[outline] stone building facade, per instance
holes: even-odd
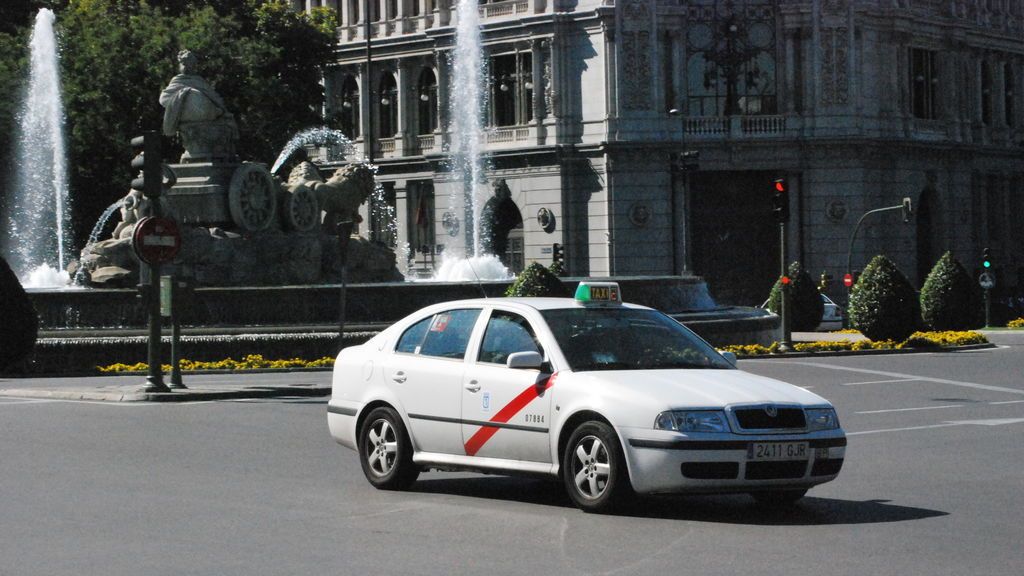
[[[772,181],[784,177],[789,188],[788,260],[800,260],[815,277],[824,272],[836,278],[828,291],[840,300],[851,232],[863,212],[912,200],[916,214],[905,224],[896,210],[867,217],[854,242],[850,261],[856,270],[875,254],[886,253],[917,286],[944,251],[951,250],[970,270],[978,267],[983,247],[992,249],[1001,290],[1013,295],[1024,288],[1024,0],[481,0],[478,7],[489,80],[486,118],[487,202],[482,218],[493,224],[490,234],[515,268],[532,260],[550,263],[554,243],[563,247],[567,272],[582,276],[692,273],[704,276],[720,302],[759,304],[778,275],[780,234],[771,214]],[[325,76],[331,125],[348,133],[379,164],[387,201],[395,208],[397,231],[384,226],[380,209],[370,209],[364,234],[398,246],[411,274],[426,273],[445,251],[463,252],[472,218],[463,208],[461,180],[448,164],[448,106],[460,89],[450,84],[456,0],[296,0],[297,9],[326,5],[339,11],[337,59]],[[681,162],[681,151],[699,151],[699,166]],[[367,70],[366,29],[368,5],[372,63]]]

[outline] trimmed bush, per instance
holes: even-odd
[[[868,264],[852,289],[848,310],[851,325],[871,340],[888,340],[903,341],[916,331],[918,315],[918,299],[914,289],[892,261],[883,255],[878,255]]]
[[[981,314],[980,299],[976,293],[975,284],[962,264],[953,257],[952,253],[947,251],[936,263],[924,282],[920,296],[921,319],[926,327],[934,331],[964,330],[972,327]]]
[[[0,256],[0,317],[5,322],[0,332],[0,370],[11,368],[28,357],[35,345],[38,335],[38,316],[32,304],[16,276],[4,259]]]
[[[793,262],[788,269],[788,275],[791,280],[790,289],[790,308],[786,311],[790,319],[790,326],[792,331],[814,331],[821,322],[824,308],[824,304],[813,280],[807,271],[802,268],[799,262]],[[781,309],[781,277],[773,287],[769,295],[768,309],[777,314]]]
[[[505,292],[505,296],[514,297],[537,297],[541,296],[560,297],[569,297],[568,291],[559,279],[540,263],[533,262],[523,270]]]

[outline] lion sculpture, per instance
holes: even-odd
[[[291,191],[300,186],[304,186],[312,190],[316,196],[318,204],[324,213],[323,225],[327,228],[332,228],[336,223],[348,221],[358,224],[362,219],[358,212],[360,206],[367,201],[374,189],[375,184],[373,171],[364,164],[351,164],[338,169],[325,182],[320,176],[317,167],[309,162],[301,162],[290,172],[287,186]],[[353,234],[357,233],[357,229],[354,225]]]

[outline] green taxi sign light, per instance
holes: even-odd
[[[621,303],[621,292],[618,284],[613,282],[581,282],[576,290],[574,299],[582,303]]]

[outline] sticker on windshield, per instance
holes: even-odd
[[[434,320],[430,328],[430,332],[444,332],[446,329],[450,321],[450,314],[446,313],[437,315]]]
[[[483,392],[481,399],[481,407],[483,412],[490,412],[491,394],[490,392]]]

